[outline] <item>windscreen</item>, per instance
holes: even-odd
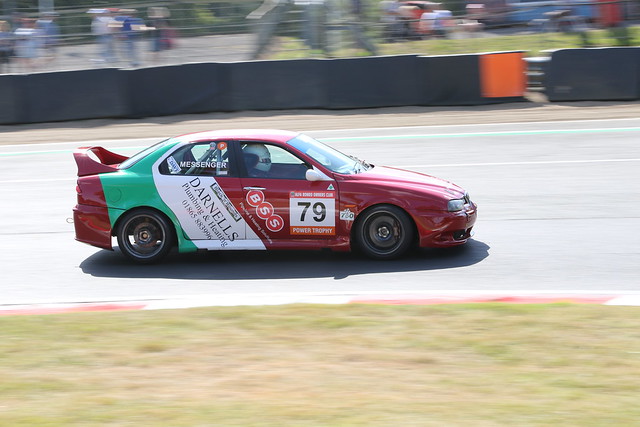
[[[344,174],[351,174],[360,172],[365,167],[361,161],[353,157],[344,154],[339,151],[316,140],[306,135],[302,134],[288,141],[288,144],[312,158],[325,167],[333,172]]]

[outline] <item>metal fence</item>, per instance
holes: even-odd
[[[561,48],[563,44],[550,46],[550,34],[568,32],[585,35],[602,27],[617,29],[628,27],[638,15],[637,0],[593,3],[589,1],[526,2],[513,0],[496,9],[495,3],[455,0],[436,3],[425,1],[277,0],[222,2],[218,1],[131,3],[113,5],[92,3],[53,7],[51,3],[19,7],[4,0],[4,16],[0,18],[0,73],[24,73],[109,67],[125,68],[203,62],[221,62],[268,59],[315,57],[337,57],[405,53],[427,54],[442,53],[467,53],[471,50],[485,51],[499,46],[511,50],[526,50],[522,40],[508,41],[515,35],[533,35],[536,48]],[[618,35],[612,37],[627,38],[619,44],[633,44],[627,33]]]

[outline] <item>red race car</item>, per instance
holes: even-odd
[[[112,237],[116,238],[121,252],[138,263],[156,262],[176,246],[180,252],[204,250],[329,249],[346,252],[355,247],[373,259],[389,259],[399,257],[412,246],[433,247],[461,245],[469,239],[477,216],[476,206],[463,189],[447,181],[424,174],[368,163],[342,153],[304,134],[275,130],[204,131],[168,139],[129,157],[118,155],[100,147],[79,148],[74,155],[78,167],[77,202],[74,212],[76,240],[106,249],[113,249]]]

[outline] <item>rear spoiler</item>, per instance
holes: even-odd
[[[125,160],[129,158],[128,157],[117,154],[98,146],[92,147],[81,147],[74,151],[73,155],[78,168],[78,176],[84,176],[117,171],[117,166]]]

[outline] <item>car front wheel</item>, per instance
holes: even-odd
[[[362,252],[369,257],[376,259],[391,259],[396,258],[404,254],[410,248],[413,238],[413,225],[411,220],[407,214],[401,209],[396,206],[378,206],[364,212],[362,218],[359,218],[356,225],[356,237],[358,245]]]
[[[142,209],[127,213],[122,219],[117,230],[117,237],[118,245],[122,253],[129,258],[139,263],[146,264],[153,263],[161,259],[170,251],[174,241],[172,228],[166,218],[153,210],[147,209]]]

